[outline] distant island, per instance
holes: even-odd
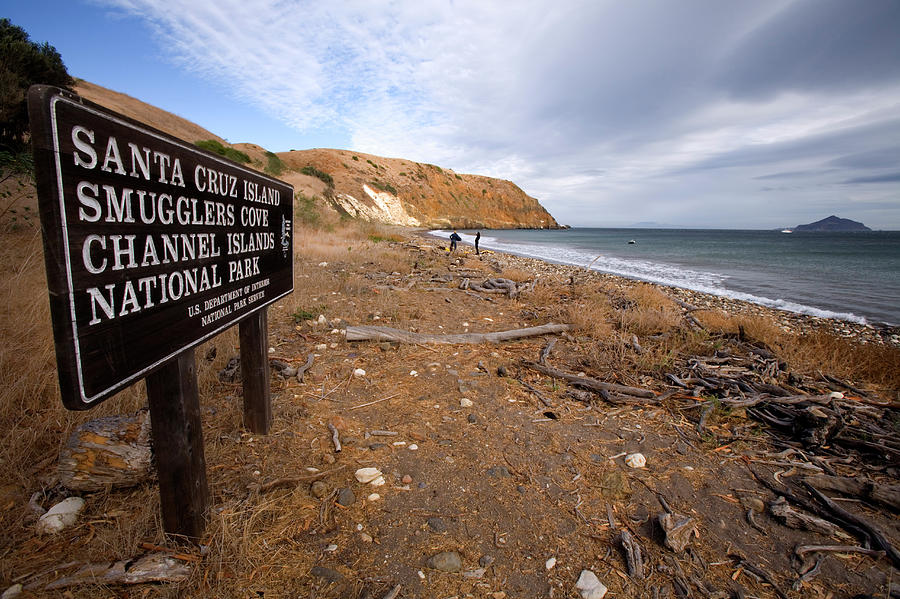
[[[873,230],[862,223],[848,219],[840,218],[833,215],[813,223],[798,225],[792,229],[796,232],[842,232],[865,231]]]

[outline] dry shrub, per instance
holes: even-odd
[[[821,372],[882,388],[892,395],[895,400],[900,399],[900,350],[889,346],[869,344],[859,344],[828,333],[817,332],[792,339],[786,343],[781,352],[780,357],[786,360],[792,368],[814,375]]]
[[[535,275],[531,272],[519,268],[509,267],[503,270],[501,277],[520,283],[526,281],[533,280]]]
[[[770,347],[779,347],[786,341],[787,335],[774,319],[755,315],[730,315],[719,310],[702,310],[693,313],[694,317],[712,334],[739,335],[742,329],[745,338],[750,341],[761,342]]]
[[[678,327],[681,321],[681,315],[675,304],[655,286],[647,284],[637,284],[624,291],[625,298],[628,302],[628,306],[623,309],[617,310],[616,317],[618,328],[626,333],[640,335],[650,335],[666,332]]]

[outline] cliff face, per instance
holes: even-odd
[[[284,168],[275,176],[294,186],[295,191],[309,198],[320,198],[317,207],[354,218],[400,225],[434,228],[558,228],[557,222],[539,203],[510,181],[475,175],[459,174],[437,166],[343,150],[327,149],[295,150],[274,155],[256,144],[241,143],[232,145],[251,158],[250,167],[271,172],[272,160],[280,159]],[[187,141],[214,140],[228,146],[225,140],[189,121],[128,96],[81,80],[74,89],[83,97]]]
[[[334,208],[353,217],[405,225],[438,228],[557,228],[557,222],[539,203],[510,181],[469,174],[461,174],[433,165],[342,150],[314,149],[281,153],[279,157],[294,172],[317,171],[331,177],[333,184],[322,190],[323,197],[327,197]],[[305,183],[294,178],[291,182],[299,188]]]

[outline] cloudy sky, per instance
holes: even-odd
[[[10,3],[0,13],[26,29],[34,41],[48,41],[60,51],[71,74],[133,96],[190,119],[233,142],[251,141],[274,151],[320,147],[343,148],[437,164],[454,170],[511,179],[540,201],[560,222],[583,226],[618,226],[644,222],[729,228],[772,228],[814,221],[835,213],[879,229],[900,229],[900,0],[589,0],[442,1],[142,0],[40,1]]]

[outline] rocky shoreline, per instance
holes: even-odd
[[[818,333],[828,333],[862,344],[888,345],[900,348],[900,327],[877,323],[862,324],[781,310],[753,303],[677,287],[648,283],[658,288],[671,297],[701,309],[719,310],[730,315],[740,315],[760,317],[770,319],[787,333],[799,335]],[[514,268],[530,272],[540,276],[568,280],[571,276],[595,278],[614,285],[627,287],[642,282],[637,280],[569,265],[559,264],[497,251],[489,250],[482,253],[493,258],[504,268]],[[421,237],[432,243],[440,241],[421,230]]]

